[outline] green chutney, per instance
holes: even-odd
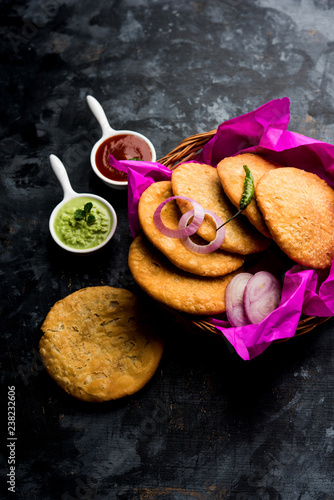
[[[111,230],[113,220],[112,215],[107,206],[95,198],[85,197],[77,197],[64,204],[59,210],[54,221],[54,229],[57,236],[62,243],[71,248],[76,249],[89,249],[100,245],[108,236]],[[80,220],[76,220],[74,215],[76,209],[83,209],[85,204],[89,202],[93,204],[90,214],[94,215],[95,219],[94,223],[88,224],[85,219]]]

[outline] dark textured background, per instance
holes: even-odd
[[[291,99],[291,130],[334,143],[334,0],[248,0],[242,1],[142,0],[92,1],[32,0],[28,2],[5,0],[0,3],[1,32],[1,197],[1,348],[2,408],[6,418],[7,385],[16,385],[16,493],[8,496],[22,500],[43,499],[141,499],[326,500],[334,498],[334,418],[333,399],[334,360],[332,319],[303,337],[272,346],[257,359],[247,363],[229,353],[227,347],[185,332],[169,318],[158,327],[166,338],[166,349],[158,372],[144,389],[128,399],[100,405],[84,404],[69,397],[50,379],[39,360],[38,345],[43,319],[54,302],[81,287],[103,284],[136,290],[127,266],[127,252],[131,239],[127,221],[126,193],[109,190],[90,172],[89,151],[100,135],[100,128],[86,105],[85,96],[91,93],[102,103],[113,128],[130,128],[146,134],[155,145],[159,159],[187,136],[214,129],[225,120],[247,112],[272,99],[287,96]],[[49,168],[49,154],[57,154],[66,165],[74,190],[102,195],[114,205],[120,221],[113,241],[100,254],[78,259],[58,249],[48,234],[48,218],[53,208],[62,198],[61,188]],[[6,499],[8,465],[7,426],[4,420],[1,432],[2,451],[1,486]]]

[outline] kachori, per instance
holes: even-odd
[[[232,217],[236,212],[235,208],[224,193],[222,186],[217,173],[217,169],[209,165],[189,162],[180,165],[176,167],[172,174],[172,190],[175,195],[189,197],[201,204],[204,209],[209,209],[220,217],[224,222]],[[245,216],[241,215],[234,219],[225,226],[225,238],[220,249],[233,253],[244,255],[256,253],[265,249],[270,245],[271,240],[262,235],[248,220]],[[214,240],[216,227],[210,216],[206,215],[203,223],[196,233],[208,242]],[[191,203],[184,200],[177,200],[182,213],[186,212],[192,208]]]
[[[225,193],[234,206],[238,208],[241,197],[243,193],[245,174],[243,165],[247,165],[253,175],[254,187],[262,176],[270,170],[277,168],[277,165],[256,154],[246,153],[230,157],[225,158],[218,163],[217,168],[217,172]],[[242,212],[255,227],[264,235],[269,238],[271,237],[270,233],[266,225],[261,212],[258,208],[256,202],[255,197],[253,197],[250,203]]]
[[[183,312],[195,315],[210,315],[219,314],[225,312],[225,290],[227,285],[238,271],[234,272],[222,277],[204,277],[195,275],[181,270],[176,267],[160,252],[151,244],[143,234],[139,234],[133,241],[130,246],[128,259],[129,267],[135,281],[149,296],[167,306]]]
[[[262,176],[258,182],[255,189],[256,200],[272,236],[277,245],[295,262],[305,266],[317,269],[325,269],[331,265],[334,253],[334,191],[325,181],[315,174],[294,167],[283,167],[270,171]]]
[[[234,271],[243,265],[245,259],[242,255],[233,254],[220,250],[205,254],[200,254],[192,252],[185,247],[179,238],[171,238],[162,234],[156,227],[153,220],[153,216],[156,209],[163,201],[173,196],[171,181],[160,181],[152,184],[147,188],[141,196],[139,201],[138,210],[139,220],[144,233],[151,243],[167,257],[174,265],[183,270],[192,273],[204,276],[222,276]],[[162,211],[161,216],[165,225],[172,229],[177,229],[179,220],[182,215],[175,200],[172,200],[165,205]]]
[[[142,388],[153,376],[159,364],[163,351],[163,342],[155,333],[149,318],[140,306],[138,298],[128,290],[106,286],[84,288],[69,295],[55,304],[48,313],[42,326],[43,335],[39,345],[41,358],[50,376],[69,394],[83,401],[99,402],[117,399],[134,393]]]

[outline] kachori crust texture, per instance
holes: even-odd
[[[139,234],[133,241],[130,246],[128,262],[130,270],[136,282],[149,296],[165,305],[185,313],[196,315],[210,315],[219,314],[225,312],[225,290],[227,285],[239,270],[222,277],[204,277],[184,272],[176,267],[150,243],[143,234]]]
[[[224,222],[233,216],[236,212],[235,208],[224,193],[222,186],[217,173],[217,169],[209,165],[205,165],[197,163],[184,163],[175,168],[172,174],[172,188],[174,195],[188,196],[201,204],[203,208],[211,210],[219,216]],[[266,249],[270,245],[271,240],[262,235],[248,220],[243,214],[229,222],[225,227],[225,238],[220,249],[233,253],[237,253],[243,255],[247,255],[259,252]],[[197,232],[201,237],[207,241],[214,240],[216,227],[210,216],[205,216],[205,220]],[[183,200],[177,200],[182,213],[184,213],[192,208],[191,203]]]
[[[277,165],[267,160],[259,155],[249,153],[245,153],[230,157],[224,158],[217,166],[217,172],[225,193],[234,206],[239,209],[239,204],[243,193],[244,187],[245,171],[242,165],[247,165],[253,175],[254,187],[261,177],[270,170],[277,168]],[[255,227],[266,237],[271,238],[271,234],[266,225],[261,212],[257,206],[255,197],[253,197],[249,205],[242,212]]]
[[[334,253],[334,191],[327,183],[315,174],[294,167],[285,167],[270,171],[263,176],[257,184],[255,191],[257,203],[275,242],[292,260],[299,264],[317,269],[325,269],[331,265]]]
[[[148,317],[141,309],[137,297],[127,290],[105,286],[83,288],[69,295],[55,304],[48,313],[42,326],[43,335],[39,345],[41,358],[50,376],[69,394],[83,401],[100,402],[117,399],[137,392],[149,381],[156,371],[163,352],[163,342],[154,332]]]

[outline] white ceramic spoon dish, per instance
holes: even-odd
[[[87,193],[78,193],[73,190],[66,170],[63,164],[58,157],[54,155],[50,155],[50,162],[52,169],[63,189],[63,199],[54,209],[51,214],[49,221],[49,226],[50,232],[54,240],[59,246],[68,251],[73,253],[82,254],[92,253],[106,245],[114,235],[117,225],[117,216],[115,210],[106,200],[99,196]],[[78,198],[87,198],[95,200],[105,207],[106,212],[110,213],[111,225],[110,230],[106,238],[98,245],[88,248],[73,248],[65,243],[57,236],[54,225],[55,224],[55,220],[60,209],[66,204],[72,200],[77,199]]]
[[[156,152],[154,146],[148,138],[137,132],[129,130],[114,130],[110,125],[101,104],[92,96],[88,95],[86,98],[89,107],[100,125],[102,132],[102,136],[93,147],[91,152],[90,159],[92,168],[96,175],[109,186],[118,189],[127,189],[128,181],[119,181],[110,179],[101,173],[96,164],[96,154],[99,147],[103,142],[112,137],[123,135],[133,136],[145,142],[149,149],[151,154],[151,161],[156,162]]]

